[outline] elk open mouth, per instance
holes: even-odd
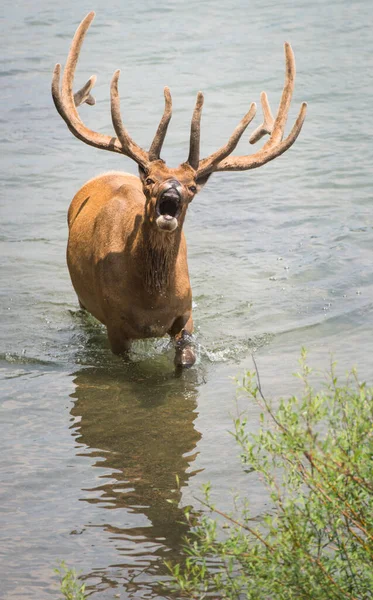
[[[181,200],[178,191],[174,188],[170,188],[163,193],[159,199],[156,206],[156,211],[157,217],[156,222],[159,228],[166,231],[172,231],[176,229],[178,225],[177,219],[181,212]]]
[[[172,188],[163,193],[157,203],[156,211],[158,216],[162,215],[167,218],[168,217],[177,218],[181,211],[181,207],[180,196],[177,190]]]

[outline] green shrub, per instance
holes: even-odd
[[[62,561],[59,567],[54,570],[59,577],[60,581],[60,592],[62,593],[65,600],[86,600],[87,596],[85,594],[85,585],[80,582],[77,575],[76,570],[68,568],[64,561]]]
[[[310,369],[306,363],[306,353],[302,351],[300,376],[303,381],[302,396],[280,401],[277,409],[263,396],[258,373],[247,373],[242,386],[250,400],[262,406],[259,434],[248,434],[244,415],[236,419],[234,435],[240,447],[242,461],[250,482],[259,475],[267,490],[270,509],[258,519],[251,516],[247,502],[229,516],[210,503],[208,485],[204,504],[209,509],[194,527],[185,547],[186,558],[183,565],[168,564],[179,596],[200,599],[207,597],[264,600],[328,600],[339,599],[364,600],[373,598],[373,391],[358,381],[356,374],[353,370],[343,385],[338,382],[332,365],[330,379],[320,392],[315,392],[310,383]]]

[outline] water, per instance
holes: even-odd
[[[267,2],[233,0],[229,3],[168,1],[135,3],[65,2],[57,6],[40,0],[31,3],[5,1],[2,35],[5,51],[1,58],[1,129],[2,151],[0,260],[1,328],[0,359],[1,397],[1,592],[1,599],[46,599],[58,596],[53,569],[61,558],[81,571],[95,599],[164,597],[158,582],[167,575],[162,560],[177,557],[185,530],[180,523],[182,504],[195,504],[202,483],[211,480],[219,507],[230,509],[232,489],[242,488],[259,511],[264,501],[260,487],[243,476],[229,431],[236,390],[231,378],[252,367],[251,354],[255,350],[265,391],[275,397],[298,387],[292,376],[302,344],[309,348],[311,364],[326,371],[333,353],[341,372],[357,363],[361,377],[372,381],[373,269],[372,253],[373,235],[371,169],[373,158],[371,108],[373,101],[373,45],[370,27],[373,10],[371,2]],[[205,91],[201,154],[205,156],[224,143],[251,102],[265,89],[275,109],[283,83],[283,41],[290,40],[295,51],[298,73],[290,119],[295,118],[301,101],[308,100],[310,110],[302,133],[292,149],[272,163],[252,172],[215,174],[190,207],[186,225],[199,353],[197,366],[176,378],[168,340],[136,344],[130,365],[111,355],[103,328],[79,311],[65,265],[66,213],[71,197],[87,179],[103,171],[122,169],[136,174],[136,166],[124,157],[92,149],[73,138],[53,107],[49,90],[54,62],[63,61],[77,23],[92,8],[98,12],[84,45],[78,69],[77,86],[97,72],[96,106],[80,109],[85,121],[95,130],[110,133],[109,84],[114,69],[121,67],[122,115],[137,143],[148,147],[163,110],[162,86],[171,86],[174,112],[163,155],[172,167],[187,158],[189,124],[197,90]],[[257,428],[257,410],[251,407],[251,429]],[[246,135],[237,152],[247,153],[248,141]]]

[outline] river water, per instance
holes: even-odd
[[[5,51],[1,58],[1,160],[0,302],[1,320],[0,361],[1,409],[0,464],[1,491],[0,598],[40,600],[58,597],[53,569],[62,558],[81,572],[94,599],[165,597],[158,583],[166,574],[163,559],[177,558],[184,529],[181,523],[181,506],[190,503],[197,507],[201,483],[211,480],[218,506],[229,510],[232,490],[241,489],[256,509],[264,503],[260,488],[242,474],[233,441],[229,435],[236,391],[232,378],[252,368],[251,353],[255,352],[266,394],[275,397],[297,388],[293,377],[302,344],[309,349],[311,364],[325,372],[333,355],[341,373],[357,363],[360,377],[372,382],[373,273],[372,140],[373,70],[372,5],[371,1],[235,0],[225,3],[170,0],[134,2],[65,1],[59,4],[38,0],[31,3],[5,0],[2,33]],[[297,79],[290,119],[295,119],[301,100],[309,101],[308,115],[300,138],[286,154],[256,171],[215,174],[189,208],[186,225],[199,352],[197,365],[177,378],[172,366],[173,352],[165,339],[135,345],[129,365],[111,355],[103,328],[79,311],[65,263],[66,212],[72,196],[86,180],[107,170],[137,171],[129,159],[91,148],[75,139],[55,111],[50,95],[51,72],[56,61],[63,62],[77,23],[93,8],[98,12],[84,45],[78,69],[77,86],[97,72],[96,107],[82,106],[83,119],[95,130],[110,134],[109,83],[115,68],[122,68],[120,87],[124,122],[139,144],[148,147],[163,110],[163,85],[171,87],[174,111],[163,156],[172,167],[187,157],[189,124],[197,90],[205,91],[201,155],[207,155],[224,143],[249,105],[265,88],[275,109],[283,86],[283,41],[291,41],[297,60]],[[257,408],[250,406],[249,425],[254,431],[258,423]],[[237,152],[249,152],[246,134]]]

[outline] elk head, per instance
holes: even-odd
[[[143,191],[146,198],[145,211],[145,215],[148,223],[153,224],[160,230],[166,232],[170,232],[175,231],[178,226],[183,224],[187,208],[197,191],[195,179],[195,171],[188,163],[184,163],[176,169],[169,169],[161,158],[150,163],[148,167],[144,168],[140,166],[139,171],[143,187]]]
[[[52,94],[56,108],[72,133],[79,139],[92,146],[128,156],[138,164],[146,202],[146,215],[149,223],[160,231],[170,233],[182,225],[188,205],[213,172],[222,171],[240,171],[260,167],[285,152],[295,141],[299,134],[306,115],[306,103],[302,104],[299,114],[289,135],[283,140],[283,136],[294,86],[295,72],[295,60],[290,44],[285,44],[286,71],[284,87],[276,119],[272,115],[266,94],[262,93],[261,100],[264,117],[263,124],[256,129],[249,140],[253,144],[266,134],[270,136],[268,140],[260,150],[252,155],[230,156],[256,112],[256,104],[252,103],[248,112],[242,119],[225,145],[208,157],[200,160],[200,124],[203,101],[202,92],[198,93],[191,124],[189,155],[187,161],[175,169],[168,168],[160,155],[172,113],[172,102],[169,88],[164,89],[165,105],[164,112],[149,151],[144,150],[134,142],[124,127],[121,117],[118,88],[119,70],[114,73],[111,84],[111,114],[116,137],[94,132],[84,125],[77,111],[77,106],[83,103],[95,104],[90,92],[97,78],[93,75],[81,90],[73,94],[73,83],[76,66],[84,37],[95,15],[92,11],[85,18],[78,27],[69,52],[60,87],[61,64],[55,66],[52,84]]]

